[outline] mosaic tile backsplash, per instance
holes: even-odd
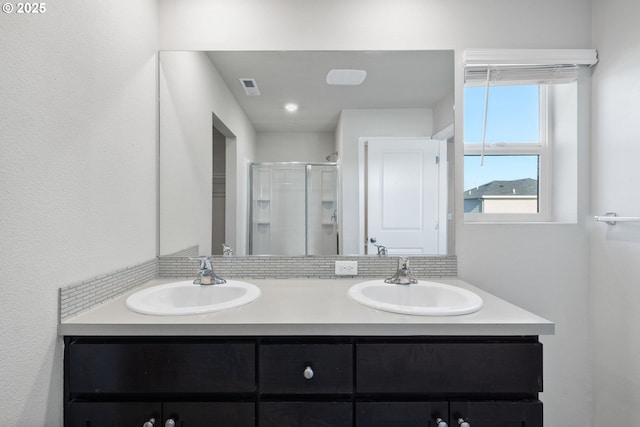
[[[149,261],[90,279],[67,286],[59,290],[59,300],[60,306],[59,313],[61,321],[85,311],[93,307],[116,297],[127,291],[143,284],[158,277],[158,260],[154,259]]]
[[[335,276],[335,261],[358,261],[358,277],[363,279],[388,277],[395,273],[398,263],[398,256],[331,256],[325,257],[235,256],[228,257],[216,256],[214,260],[214,270],[220,277],[241,279],[302,278],[335,279],[354,277],[352,276]],[[200,263],[183,256],[164,256],[149,261],[64,287],[59,290],[60,319],[64,320],[88,310],[147,282],[157,278],[174,278],[178,279],[195,278]],[[426,279],[453,277],[457,276],[457,256],[410,256],[410,268],[414,277]]]
[[[331,279],[349,277],[353,276],[336,276],[334,262],[339,261],[358,261],[358,277],[368,278],[385,277],[391,276],[396,271],[398,263],[398,257],[357,256],[305,257],[251,256],[253,257],[235,256],[231,257],[214,257],[214,272],[224,278],[264,279],[271,278],[312,278]],[[455,277],[457,273],[457,258],[453,256],[440,257],[432,256],[411,256],[410,261],[410,268],[414,276],[418,278],[432,278]],[[199,265],[198,261],[192,261],[187,258],[175,257],[159,257],[159,277],[173,278],[194,277]]]

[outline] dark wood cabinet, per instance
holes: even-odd
[[[543,424],[543,407],[541,402],[537,400],[530,401],[485,401],[463,402],[451,402],[450,407],[451,421],[450,425],[457,425],[457,420],[461,419],[469,423],[471,427],[541,427]]]
[[[227,427],[250,427],[255,426],[255,403],[229,402],[72,402],[68,404],[65,425],[87,427],[143,426],[147,423],[160,427],[164,427],[169,420],[173,421],[173,425],[181,427],[208,427],[214,425],[219,425]]]
[[[447,401],[442,402],[356,402],[355,407],[355,427],[415,427],[419,426],[424,427],[438,427],[437,419],[445,421],[449,419],[449,406]]]
[[[264,402],[260,403],[259,424],[257,424],[261,427],[353,427],[352,405],[351,402],[319,402],[315,401],[295,402],[271,402]]]
[[[332,394],[351,393],[353,389],[353,345],[345,343],[308,343],[278,344],[265,343],[260,346],[259,367],[260,376],[259,381],[261,394]]]
[[[162,340],[146,339],[138,342],[128,339],[116,339],[104,342],[99,340],[77,339],[69,341],[66,351],[67,362],[74,368],[69,371],[68,384],[70,393],[128,393],[132,394],[147,393],[206,393],[214,391],[222,391],[226,393],[247,392],[255,392],[255,342],[229,342],[225,343],[199,340],[173,343]]]
[[[537,398],[542,386],[542,346],[536,337],[423,337],[65,337],[64,378],[65,426],[95,427],[123,425],[140,427],[153,418],[155,427],[163,427],[169,418],[179,427],[221,425],[228,427],[389,427],[441,427],[445,421],[450,427],[466,422],[471,427],[543,427],[542,404]]]
[[[542,389],[542,348],[540,343],[505,342],[500,344],[475,342],[400,342],[392,344],[363,342],[356,345],[356,388],[359,393],[414,393],[449,396],[466,395],[516,395],[524,397],[535,397]]]
[[[135,426],[142,427],[144,423],[150,420],[162,420],[162,404],[159,402],[77,402],[73,401],[66,404],[65,419],[65,425],[69,426],[94,427]]]
[[[542,403],[537,400],[521,400],[519,401],[472,401],[408,402],[357,402],[355,406],[355,427],[362,427],[438,427],[439,423],[443,422],[450,426],[459,426],[465,422],[471,427],[539,427],[543,426],[542,409]]]
[[[163,405],[163,421],[170,419],[174,420],[176,426],[183,427],[207,427],[214,426],[237,427],[246,427],[255,426],[255,403],[251,402],[165,402]],[[164,426],[164,424],[159,424],[160,427]]]

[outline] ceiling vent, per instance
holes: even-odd
[[[326,80],[327,84],[332,85],[359,85],[365,80],[367,73],[365,70],[341,69],[332,69],[327,73]]]
[[[239,79],[245,92],[247,96],[260,96],[261,94],[257,84],[256,80],[252,78],[241,78]]]

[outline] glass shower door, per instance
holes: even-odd
[[[338,253],[337,216],[337,167],[333,165],[307,165],[307,232],[306,255],[333,255]]]
[[[305,165],[279,165],[252,165],[252,185],[251,254],[260,255],[300,255],[305,253],[305,188],[306,176]]]
[[[330,255],[338,253],[337,217],[337,167],[333,165],[294,163],[251,164],[251,214],[250,255]]]

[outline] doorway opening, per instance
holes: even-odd
[[[226,214],[225,216],[226,206],[226,137],[214,124],[212,134],[212,220],[211,253],[214,255],[223,255],[223,246],[226,242],[225,234]]]

